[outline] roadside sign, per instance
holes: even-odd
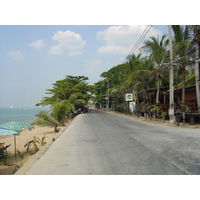
[[[125,96],[125,101],[133,101],[133,93],[126,93]]]
[[[135,102],[129,102],[129,109],[133,114],[133,112],[135,109]]]

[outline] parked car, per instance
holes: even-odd
[[[81,110],[80,109],[76,109],[75,108],[74,113],[75,116],[81,113]]]

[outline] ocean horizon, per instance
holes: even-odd
[[[33,123],[37,117],[36,115],[41,111],[49,111],[49,108],[47,107],[23,107],[25,108],[19,107],[12,107],[8,108],[0,108],[0,125],[11,121],[21,121],[27,123]]]

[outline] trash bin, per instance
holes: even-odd
[[[179,123],[182,116],[181,110],[179,109],[178,108],[175,112],[176,122],[177,122],[177,126],[179,126]]]

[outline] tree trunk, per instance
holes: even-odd
[[[197,103],[198,113],[200,113],[200,96],[199,81],[200,81],[199,78],[199,51],[198,36],[198,25],[196,26],[194,26],[195,42],[195,46],[196,50],[195,53],[195,77],[196,89],[196,93]]]
[[[136,104],[139,104],[138,92],[136,92]]]
[[[185,103],[185,69],[183,72],[182,86],[182,103]],[[183,126],[185,126],[185,108],[183,111]]]
[[[160,103],[159,102],[159,98],[160,88],[160,78],[158,78],[157,92],[156,97],[156,104]]]
[[[56,132],[56,133],[60,131],[56,128],[58,127],[54,125],[54,132]]]
[[[145,103],[149,103],[148,100],[148,94],[146,88],[145,90],[145,99],[146,99]]]

